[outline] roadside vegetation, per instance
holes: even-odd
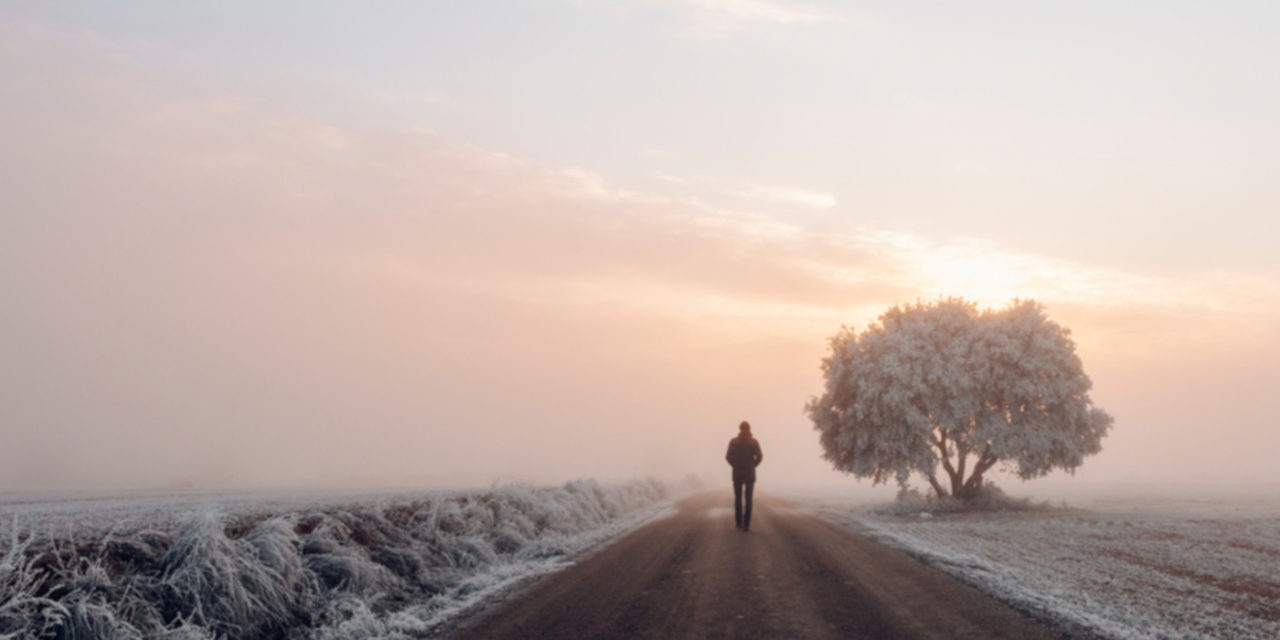
[[[392,638],[424,635],[452,613],[506,584],[560,565],[565,557],[630,527],[684,489],[649,479],[606,486],[587,480],[556,487],[508,486],[485,491],[442,493],[356,503],[336,503],[289,510],[194,511],[171,521],[107,528],[11,519],[0,528],[0,639],[55,638]]]

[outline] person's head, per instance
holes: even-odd
[[[739,426],[740,436],[751,436],[751,428],[750,424],[746,421],[742,421]]]

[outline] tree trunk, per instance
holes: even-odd
[[[983,482],[981,472],[975,472],[970,477],[963,485],[953,490],[953,495],[965,501],[971,500],[975,498],[979,495]]]
[[[927,475],[928,481],[939,498],[949,495],[967,501],[976,498],[979,494],[983,485],[983,474],[995,464],[997,460],[988,446],[978,455],[968,479],[965,475],[970,450],[962,445],[960,439],[948,438],[948,432],[942,429],[936,437],[931,437],[930,441],[938,452],[938,459],[950,482],[950,493],[946,491],[938,480],[936,469]],[[948,439],[955,444],[956,461],[953,465],[949,454]]]
[[[957,486],[953,486],[953,496],[966,501],[974,499],[980,494],[983,484],[983,474],[996,463],[997,459],[988,449],[978,460],[969,478]]]
[[[946,430],[944,430],[939,433],[938,437],[934,442],[935,447],[938,449],[940,462],[950,481],[951,485],[951,494],[954,495],[962,483],[962,471],[958,472],[951,462],[947,444],[948,439]],[[940,498],[948,494],[939,484],[933,474],[930,474],[930,480],[933,485],[935,490]],[[962,458],[959,462],[963,462]]]
[[[932,486],[938,497],[941,498],[947,495],[946,492],[938,481],[934,474],[928,474],[927,478]]]

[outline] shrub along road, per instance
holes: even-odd
[[[750,533],[733,527],[732,498],[727,491],[697,495],[681,502],[675,515],[654,522],[581,559],[578,563],[479,613],[452,634],[464,639],[562,638],[920,638],[924,639],[1003,638],[1026,640],[1062,637],[1045,627],[971,587],[904,554],[815,517],[788,509],[785,502],[758,495]]]

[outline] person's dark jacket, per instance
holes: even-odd
[[[741,482],[755,482],[756,477],[755,469],[761,462],[763,458],[762,452],[758,441],[749,435],[740,435],[730,440],[726,454],[725,459],[733,468],[733,480]]]

